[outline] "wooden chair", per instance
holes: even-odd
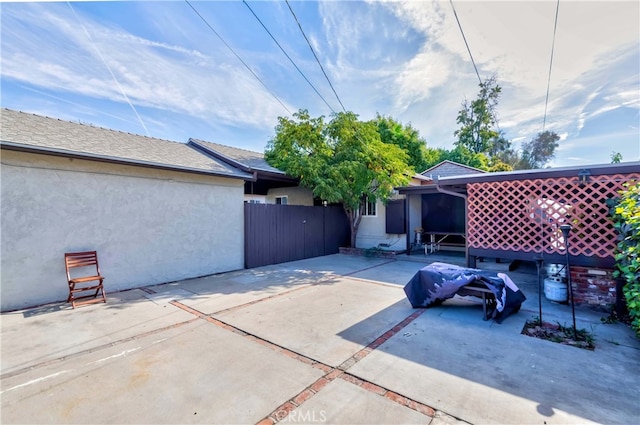
[[[101,275],[96,251],[88,251],[86,252],[65,253],[65,263],[69,289],[69,294],[67,302],[70,302],[75,310],[76,305],[81,305],[99,302],[106,302],[106,297],[103,286],[104,277]],[[98,293],[102,293],[102,299],[98,298]],[[71,277],[79,274],[82,275],[78,277]],[[82,269],[73,271],[72,269]],[[85,292],[85,296],[80,294]]]

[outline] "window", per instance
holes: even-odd
[[[255,204],[260,204],[261,202],[260,200],[256,199],[252,199],[248,201],[248,203]]]
[[[275,198],[275,203],[279,205],[287,205],[288,203],[288,196],[278,196],[276,197]]]
[[[367,196],[363,200],[361,207],[362,211],[362,216],[376,216],[376,204],[375,200],[371,201],[370,202]]]

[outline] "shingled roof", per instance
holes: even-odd
[[[449,160],[445,160],[426,170],[421,173],[424,176],[430,177],[435,176],[444,177],[465,175],[482,173],[486,173],[486,171],[466,165],[457,163]]]
[[[282,175],[286,175],[284,172],[268,164],[262,153],[247,150],[210,142],[191,138],[188,143],[192,146],[213,156],[231,165],[233,165],[245,171],[250,172],[256,171]]]
[[[16,150],[124,164],[181,171],[202,174],[208,174],[233,178],[250,179],[250,174],[214,157],[206,155],[183,143],[154,138],[71,122],[3,108],[0,112],[0,148],[5,149]]]

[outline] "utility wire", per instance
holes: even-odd
[[[103,63],[108,70],[111,76],[115,82],[118,88],[128,104],[131,108],[138,119],[147,136],[151,137],[150,133],[147,128],[138,112],[122,87],[108,63],[101,53],[93,39],[73,7],[69,1],[67,1],[68,6],[69,6],[78,22],[83,29],[87,37],[98,54]]]
[[[453,0],[450,0],[451,7],[452,7],[455,18],[462,35],[463,39],[471,60],[480,84],[484,83],[483,82],[479,74],[476,64],[474,60],[469,46],[463,30],[457,14],[453,3]]]
[[[335,111],[329,104],[326,100],[319,92],[316,88],[305,75],[273,35],[262,21],[256,14],[246,1],[247,0],[242,0],[245,5],[251,12],[265,30],[280,49],[293,65],[300,74],[316,93],[324,102],[331,111],[335,113]]]
[[[542,131],[545,131],[547,111],[549,95],[551,74],[552,70],[552,66],[554,53],[555,41],[557,26],[560,0],[557,0],[554,28],[553,35],[551,52],[547,86],[545,104],[543,120],[543,124]]]
[[[450,2],[456,20],[466,47],[472,63],[476,74],[481,86],[483,82],[479,74],[479,72],[474,59],[471,52],[470,48],[463,30],[452,0]],[[495,121],[495,124],[498,130],[499,134],[502,134],[502,130],[500,128],[496,115],[492,112],[493,117]]]
[[[312,53],[315,59],[323,73],[333,92],[341,106],[344,112],[346,112],[346,108],[344,106],[335,89],[323,67],[317,55],[305,33],[301,25],[288,0],[285,0],[287,5],[297,24]]]
[[[262,80],[248,65],[233,49],[222,37],[208,22],[196,9],[188,0],[185,1],[209,28],[248,70],[262,85],[281,105],[291,116],[292,113],[287,107],[278,97]]]

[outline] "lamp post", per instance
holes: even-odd
[[[562,231],[565,243],[566,266],[567,272],[567,283],[569,287],[571,301],[572,315],[573,323],[574,337],[577,341],[577,333],[576,326],[575,313],[573,293],[571,280],[571,276],[569,260],[569,233],[572,227],[568,224],[564,224],[560,226],[560,230]]]
[[[536,264],[537,268],[538,283],[539,289],[539,323],[541,327],[543,322],[542,319],[542,300],[541,302],[542,294],[542,278],[541,274],[543,263],[543,258],[541,257],[535,257]]]

